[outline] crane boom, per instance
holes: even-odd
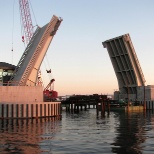
[[[31,39],[33,35],[33,27],[30,11],[29,4],[28,0],[19,0],[20,14],[21,14],[22,22],[24,28],[24,32],[26,40],[27,45]],[[22,38],[23,40],[24,42],[24,38]]]
[[[44,90],[44,91],[49,89],[49,87],[51,91],[51,87],[52,83],[56,80],[55,79],[51,79],[51,80]]]

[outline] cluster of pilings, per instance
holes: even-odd
[[[89,110],[92,106],[93,109],[96,109],[96,106],[97,102],[96,101],[94,102],[89,102],[88,100],[84,100],[76,99],[74,101],[72,100],[73,101],[68,101],[64,103],[62,103],[62,107],[65,107],[66,108],[66,112],[70,112],[73,113],[74,112],[79,113],[79,111],[87,111],[88,108]]]
[[[80,111],[84,111],[82,110],[86,111],[87,109],[87,104],[85,103],[71,102],[71,103],[66,105],[65,108],[66,106],[66,111],[69,112],[73,112],[71,113],[76,112],[78,113]]]
[[[98,105],[100,98],[103,100],[107,99],[107,95],[99,95],[95,94],[93,95],[75,95],[70,97],[66,100],[61,102],[62,103],[62,107],[65,107],[66,108],[66,112],[73,112],[71,113],[75,112],[78,113],[80,111],[84,111],[82,110],[86,111],[86,110],[91,108],[95,109],[99,111],[97,106],[100,106]]]
[[[109,115],[110,111],[110,100],[108,99],[101,99],[100,97],[100,99],[96,105],[96,112],[98,117],[99,113],[101,113],[101,116],[105,116],[105,112],[106,110]]]

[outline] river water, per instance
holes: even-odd
[[[150,154],[154,153],[154,113],[150,112],[142,113],[144,112],[128,113],[123,112],[125,111],[114,112],[110,112],[109,116],[106,112],[105,118],[100,115],[97,118],[95,109],[91,109],[87,111],[81,111],[79,114],[62,112],[62,119],[58,120],[54,118],[44,119],[22,120],[0,120],[0,154],[65,154],[105,154],[109,153],[126,154]]]

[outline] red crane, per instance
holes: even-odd
[[[24,35],[26,36],[22,36],[22,40],[24,43],[26,38],[26,41],[27,45],[31,39],[33,35],[33,27],[30,11],[29,4],[28,0],[19,0],[20,14],[21,15],[22,23],[24,25],[22,25],[24,28]]]
[[[58,96],[58,95],[57,91],[54,91],[51,87],[52,84],[54,83],[55,79],[51,79],[51,80],[44,90],[43,92],[44,96],[44,100],[45,102],[50,101],[55,101]]]

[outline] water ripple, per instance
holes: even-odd
[[[5,154],[13,153],[18,154],[73,154],[100,154],[104,153],[131,154],[147,154],[154,153],[154,117],[153,113],[147,112],[147,114],[139,113],[112,112],[104,117],[99,116],[97,117],[94,109],[89,110],[80,112],[80,114],[75,114],[67,113],[63,111],[62,116],[62,120],[58,120],[54,118],[45,119],[29,120],[0,120],[0,153]]]

